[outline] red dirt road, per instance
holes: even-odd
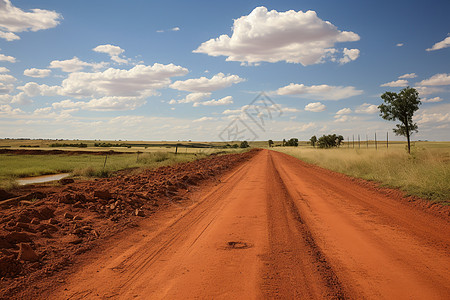
[[[140,228],[113,240],[99,252],[90,254],[90,258],[79,265],[64,283],[41,297],[49,299],[246,299],[274,298],[297,299],[349,298],[354,299],[450,299],[450,223],[447,217],[439,217],[403,201],[391,199],[386,195],[325,170],[308,165],[287,155],[272,151],[263,150],[224,177],[218,185],[205,187],[195,195],[192,205],[156,215],[144,221]]]

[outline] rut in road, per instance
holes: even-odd
[[[449,222],[359,185],[346,178],[309,165],[289,156],[273,151],[264,150],[223,177],[219,185],[205,187],[194,196],[194,205],[148,219],[140,228],[118,240],[83,264],[56,290],[43,294],[42,298],[67,299],[128,299],[132,298],[149,299],[235,298],[240,299],[280,298],[288,299],[371,298],[448,299],[450,295]]]

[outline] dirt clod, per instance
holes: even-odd
[[[19,260],[30,261],[34,262],[39,260],[39,258],[35,251],[33,249],[30,244],[24,243],[20,243],[20,245],[19,254],[17,259]]]

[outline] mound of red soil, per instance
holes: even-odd
[[[73,257],[90,249],[103,238],[111,235],[129,226],[135,226],[136,221],[143,217],[148,217],[157,210],[174,202],[180,202],[186,199],[190,188],[205,180],[210,179],[251,158],[258,150],[254,150],[244,153],[210,157],[192,162],[163,167],[134,174],[133,171],[121,171],[115,177],[82,181],[77,181],[59,186],[26,186],[6,194],[2,192],[2,198],[7,200],[0,201],[0,240],[0,277],[2,284],[0,299],[28,280],[31,276],[46,276],[67,266]]]

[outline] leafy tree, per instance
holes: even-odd
[[[246,148],[250,147],[247,141],[242,141],[240,145],[240,148]]]
[[[272,141],[274,140],[268,140],[269,147],[273,147],[274,142]]]
[[[383,119],[391,121],[399,120],[401,123],[396,125],[397,128],[393,129],[395,134],[405,136],[407,139],[408,149],[408,153],[410,153],[410,137],[412,133],[418,131],[418,127],[416,123],[414,123],[412,119],[415,111],[419,110],[419,105],[421,104],[418,92],[414,88],[406,87],[399,92],[401,93],[387,92],[380,96],[384,100],[384,104],[379,105],[380,115]]]
[[[317,140],[317,146],[320,148],[329,148],[336,147],[340,146],[342,142],[344,139],[342,135],[330,134],[328,135],[324,135]]]
[[[283,141],[283,146],[293,146],[297,147],[298,145],[298,139],[296,138],[292,138],[287,141],[284,138]]]
[[[313,147],[315,147],[317,141],[317,137],[315,135],[310,138],[310,142]]]

